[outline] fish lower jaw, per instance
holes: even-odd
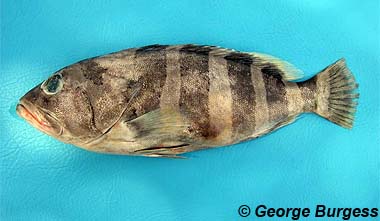
[[[22,103],[19,103],[16,108],[16,111],[18,115],[27,121],[27,122],[40,131],[52,136],[55,136],[54,130],[51,126],[50,123],[42,119],[38,114],[31,111]]]

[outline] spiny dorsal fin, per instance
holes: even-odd
[[[268,74],[279,74],[284,80],[288,81],[292,81],[300,79],[304,76],[303,72],[290,63],[269,55],[255,52],[250,53],[246,52],[242,52],[231,49],[223,48],[216,46],[185,44],[187,45],[176,45],[168,47],[167,50],[179,50],[182,48],[191,48],[191,52],[201,54],[205,51],[207,51],[209,55],[213,56],[222,57],[228,60],[231,60],[242,63],[247,62],[267,71]]]

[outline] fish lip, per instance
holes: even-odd
[[[24,119],[33,126],[39,130],[52,136],[60,136],[63,132],[63,127],[60,125],[58,120],[53,116],[46,111],[45,111],[26,101],[22,99],[19,102],[16,107],[16,111],[19,116]],[[42,113],[49,115],[49,118],[52,118],[55,122],[58,127],[59,125],[59,130],[58,130],[44,117]]]

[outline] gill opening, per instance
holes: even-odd
[[[97,141],[101,141],[101,138],[105,136],[104,135],[108,134],[115,125],[116,123],[120,121],[122,117],[128,108],[128,107],[132,101],[137,95],[139,92],[141,88],[141,85],[139,85],[139,86],[135,88],[131,95],[131,97],[125,106],[125,107],[118,118],[115,121],[115,122],[110,125],[105,131],[105,132],[96,137],[95,138],[88,141],[83,144],[88,145]],[[127,142],[136,142],[134,141],[124,141]]]

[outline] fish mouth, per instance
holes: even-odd
[[[44,111],[36,107],[28,102],[24,100],[21,100],[19,104],[17,104],[16,111],[18,115],[26,120],[26,121],[39,130],[51,136],[52,136],[56,137],[61,135],[63,131],[63,127],[60,126],[56,118],[54,117],[46,111]]]

